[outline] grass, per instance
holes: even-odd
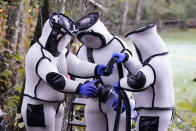
[[[196,44],[196,29],[183,30],[177,29],[169,29],[171,30],[166,30],[159,33],[164,40],[167,41],[177,43],[179,42],[183,44],[189,43],[193,43]]]
[[[168,43],[167,45],[170,52],[170,56],[173,69],[174,80],[174,84],[176,103],[177,103],[183,100],[187,100],[191,102],[194,98],[196,98],[195,94],[196,92],[196,82],[195,82],[192,80],[196,78],[196,54],[195,50],[196,48],[196,44],[191,44],[193,43],[187,44],[183,44],[179,45]]]
[[[196,83],[192,80],[196,78],[196,29],[191,29],[186,31],[178,30],[173,30],[162,32],[160,34],[166,43],[170,53],[171,63],[172,63],[174,79],[174,83],[175,95],[176,105],[180,102],[184,100],[189,101],[187,102],[193,103],[193,100],[196,99],[195,92],[196,94]]]
[[[189,130],[195,131],[196,111],[196,80],[195,82],[192,80],[196,79],[196,29],[192,29],[190,30],[185,31],[179,30],[172,30],[165,32],[161,32],[160,34],[166,43],[170,53],[170,57],[172,65],[173,71],[174,88],[175,94],[175,100],[176,104],[175,105],[176,111],[178,115],[175,116],[172,124],[173,130],[179,129],[183,131],[191,131]]]

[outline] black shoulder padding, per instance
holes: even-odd
[[[61,75],[55,72],[51,72],[46,75],[46,80],[48,84],[52,86],[55,90],[63,90],[65,86],[66,83],[64,77]]]
[[[144,73],[140,71],[135,75],[129,74],[128,77],[127,82],[130,87],[136,89],[140,89],[144,86],[146,82],[146,78],[144,74],[142,74]]]

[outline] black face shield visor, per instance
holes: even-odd
[[[95,24],[98,20],[99,18],[99,14],[97,12],[91,13],[84,17],[77,21],[79,22],[76,23],[79,28],[80,31],[85,30],[89,28]]]
[[[50,24],[52,28],[53,29],[58,30],[59,34],[66,35],[64,34],[68,33],[73,36],[76,36],[79,30],[76,24],[69,18],[63,14],[59,13],[53,13],[51,17],[50,18]],[[56,15],[58,19],[59,20],[55,20],[53,17]]]
[[[96,49],[104,47],[106,45],[106,41],[104,37],[104,36],[99,33],[93,32],[82,32],[78,34],[77,37],[80,42],[90,48]]]
[[[51,33],[50,34],[46,43],[46,47],[45,47],[49,52],[53,54],[53,56],[58,56],[60,53],[57,49],[59,42],[63,36],[64,36],[68,33],[69,35],[73,36],[77,35],[78,31],[78,29],[75,23],[70,19],[66,16],[62,14],[58,13],[54,13],[54,15],[53,13],[49,20],[50,25],[52,29]]]
[[[99,33],[92,31],[94,30],[88,31],[83,31],[87,29],[88,29],[93,26],[97,22],[99,18],[99,15],[96,11],[95,13],[91,13],[86,16],[82,18],[77,22],[77,26],[78,26],[80,31],[81,31],[77,36],[78,40],[83,44],[90,48],[92,48],[96,49],[104,47],[106,45],[106,41],[103,35]]]

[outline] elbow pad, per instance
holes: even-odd
[[[48,84],[54,88],[54,89],[59,91],[64,89],[66,83],[64,77],[61,75],[55,72],[51,72],[46,75],[46,80]]]
[[[130,87],[135,89],[139,89],[143,87],[144,86],[146,82],[146,78],[143,72],[140,71],[135,75],[130,74],[132,75],[128,75],[127,82]]]

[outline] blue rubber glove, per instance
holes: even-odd
[[[115,99],[112,105],[112,106],[115,112],[116,111],[118,110],[118,99]],[[121,112],[122,114],[125,110],[125,108],[126,110],[125,105],[123,101],[122,106]]]
[[[119,88],[120,86],[118,82],[114,84],[116,85],[113,86],[114,91],[118,94],[119,94]]]
[[[103,65],[98,65],[96,68],[96,75],[101,76],[105,76],[106,74],[105,73],[105,69],[109,66]]]
[[[94,82],[95,84],[97,80],[93,80],[95,81],[91,81],[84,83],[86,84],[82,84],[79,88],[79,92],[78,90],[79,94],[80,94],[84,96],[91,97],[92,98],[97,96],[98,92],[98,90],[94,84]]]
[[[115,53],[113,54],[111,59],[114,57],[118,57],[118,60],[116,62],[118,63],[125,62],[128,58],[129,57],[128,54],[124,53]]]

